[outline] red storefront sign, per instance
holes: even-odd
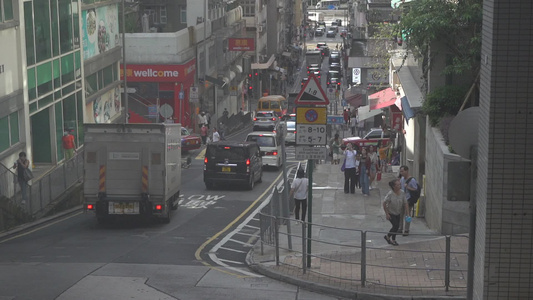
[[[195,71],[195,59],[193,59],[182,65],[145,65],[127,64],[126,68],[127,80],[131,82],[182,82],[187,80],[189,76],[193,75]],[[120,70],[121,74],[121,79],[123,79],[123,67],[122,65]]]
[[[255,42],[254,38],[229,38],[228,41],[228,45],[229,51],[254,51],[255,49]]]

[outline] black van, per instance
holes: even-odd
[[[256,182],[261,182],[262,178],[262,159],[260,150],[258,144],[254,142],[221,141],[208,144],[206,149],[204,161],[204,182],[207,189],[211,189],[217,184],[222,183],[245,183],[248,189],[252,190]]]

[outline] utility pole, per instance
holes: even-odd
[[[125,23],[125,0],[122,0],[122,53],[123,75],[123,80],[124,102],[124,112],[125,110],[124,122],[125,124],[129,123],[129,107],[128,103],[127,80],[127,75],[126,54],[125,33],[126,33],[125,28],[126,28]]]

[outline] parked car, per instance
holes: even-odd
[[[258,111],[255,116],[253,120],[253,131],[263,130],[272,131],[277,131],[279,128],[280,121],[274,111]]]
[[[245,184],[249,190],[253,189],[256,182],[262,182],[262,159],[260,149],[257,143],[251,142],[220,141],[218,142],[207,144],[204,160],[204,182],[207,189],[213,189],[215,185],[233,183]]]
[[[327,37],[335,38],[336,36],[336,32],[332,30],[328,30],[326,34],[326,38]]]
[[[319,27],[319,29],[318,27],[315,31],[315,36],[323,36],[324,34],[324,29]]]
[[[246,142],[256,142],[260,148],[263,166],[269,166],[274,167],[278,169],[282,166],[283,162],[281,152],[281,132],[271,132],[255,131],[248,134],[246,138]]]
[[[375,148],[381,141],[381,145],[384,145],[389,142],[390,138],[390,133],[388,132],[383,133],[383,130],[379,128],[372,128],[363,138],[359,137],[349,137],[343,139],[343,144],[347,144],[350,143],[355,146],[358,151],[362,147],[374,146]]]
[[[202,143],[200,136],[192,135],[190,133],[187,129],[182,127],[181,130],[181,143],[182,151],[188,151],[198,149],[201,147]]]

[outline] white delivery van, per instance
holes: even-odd
[[[252,141],[257,143],[260,149],[261,154],[262,158],[263,166],[271,166],[275,167],[279,169],[283,163],[281,152],[281,134],[283,133],[277,132],[260,131],[256,131],[248,134],[246,141]]]

